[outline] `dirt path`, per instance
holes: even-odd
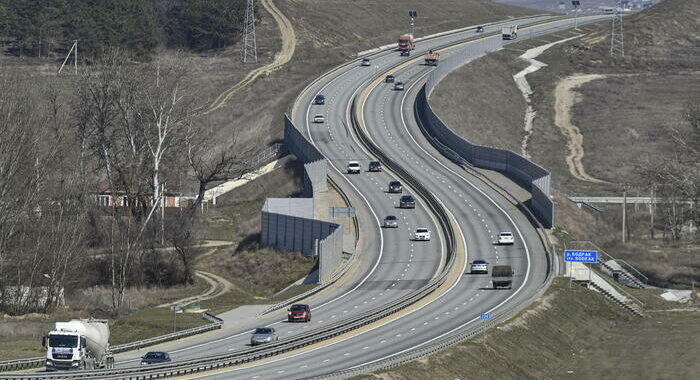
[[[521,92],[528,106],[527,107],[524,122],[524,131],[525,133],[521,142],[521,155],[527,159],[531,158],[527,150],[529,142],[534,132],[533,127],[534,120],[537,115],[537,111],[535,110],[530,97],[533,92],[526,78],[526,76],[539,70],[548,65],[535,59],[537,57],[553,46],[565,42],[582,37],[579,35],[564,39],[530,49],[519,57],[529,63],[529,66],[514,75],[513,78],[517,86]]]
[[[569,154],[566,158],[566,162],[570,172],[575,178],[585,181],[591,182],[602,183],[607,182],[588,175],[582,161],[584,156],[583,141],[583,136],[577,126],[573,125],[571,118],[571,108],[576,102],[576,94],[573,90],[577,87],[585,83],[598,79],[606,78],[604,75],[594,74],[588,74],[586,75],[575,75],[561,80],[557,85],[555,91],[555,123],[567,139],[567,146],[569,150]]]
[[[164,304],[157,306],[160,307],[167,307],[171,305],[183,306],[217,297],[234,289],[237,287],[227,280],[217,275],[207,272],[197,270],[195,272],[195,276],[199,277],[208,283],[209,287],[206,291],[198,295],[185,298]]]
[[[282,47],[280,51],[276,56],[273,62],[249,72],[242,80],[226,90],[222,93],[216,99],[203,114],[207,114],[221,108],[235,93],[249,84],[263,74],[268,75],[272,72],[280,68],[292,59],[296,45],[296,37],[294,29],[291,23],[286,17],[275,5],[272,0],[262,0],[261,2],[266,11],[270,13],[278,25],[280,30],[282,41]]]

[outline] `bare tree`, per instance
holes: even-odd
[[[202,203],[207,189],[214,183],[241,178],[247,174],[253,173],[257,169],[254,159],[260,151],[259,147],[249,145],[245,147],[238,143],[236,131],[233,131],[229,145],[221,149],[212,149],[211,134],[202,124],[195,128],[191,123],[185,140],[188,163],[198,185],[196,198],[190,205],[188,212],[191,218]]]
[[[42,88],[43,102],[37,100],[37,89],[27,82],[21,82],[10,75],[0,74],[0,132],[0,219],[0,304],[7,302],[2,308],[15,313],[40,310],[45,311],[55,305],[61,290],[67,285],[66,273],[79,273],[82,261],[76,258],[82,251],[84,240],[84,191],[72,152],[72,137],[65,121],[65,111],[58,97],[57,87],[50,84],[47,88]]]
[[[664,236],[667,231],[672,240],[681,240],[683,227],[690,222],[698,224],[698,217],[694,207],[700,199],[700,103],[689,104],[683,115],[684,122],[666,129],[677,149],[656,157],[651,157],[640,163],[637,168],[641,185],[653,189],[654,197],[660,201],[658,206],[660,215],[664,222]]]

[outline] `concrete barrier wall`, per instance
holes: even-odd
[[[314,193],[327,190],[327,173],[328,167],[326,158],[318,151],[292,123],[290,119],[285,115],[284,146],[304,164],[304,179],[303,198],[268,198],[263,206],[261,218],[261,243],[270,246],[287,251],[298,252],[304,255],[317,255],[319,262],[319,282],[323,282],[329,280],[341,262],[343,246],[343,235],[342,228],[339,224],[314,219]]]
[[[324,283],[330,280],[333,274],[339,267],[341,263],[341,255],[329,254],[338,252],[342,253],[343,245],[343,233],[342,226],[333,223],[331,227],[332,231],[325,239],[319,240],[318,248],[321,253],[318,257],[319,265],[319,277],[320,283]]]
[[[526,205],[545,228],[551,228],[553,224],[553,203],[550,198],[551,184],[551,175],[547,170],[512,151],[473,144],[459,136],[446,125],[435,113],[430,106],[428,98],[435,86],[451,72],[475,58],[483,54],[484,49],[488,52],[497,50],[502,47],[502,41],[498,39],[492,39],[476,43],[483,49],[459,48],[440,63],[439,67],[430,74],[425,84],[418,94],[415,107],[416,115],[421,122],[421,126],[428,137],[446,156],[461,163],[465,162],[476,167],[498,171],[527,189],[532,193],[532,198]]]

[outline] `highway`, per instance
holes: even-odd
[[[544,286],[548,267],[546,253],[537,232],[525,215],[494,190],[439,154],[422,135],[415,120],[413,106],[416,94],[433,68],[414,62],[393,68],[434,48],[460,41],[468,41],[441,53],[441,61],[452,54],[482,55],[491,39],[500,39],[500,35],[491,36],[477,35],[471,30],[420,42],[410,57],[400,57],[397,51],[387,51],[374,55],[369,67],[352,64],[334,70],[315,81],[300,94],[292,108],[291,119],[328,159],[333,168],[329,174],[348,196],[357,211],[362,234],[358,264],[345,279],[308,301],[314,310],[312,322],[291,324],[283,321],[286,310],[253,320],[234,331],[210,333],[180,342],[168,343],[151,349],[167,349],[175,361],[233,351],[249,343],[249,328],[270,324],[277,329],[280,339],[299,335],[383,305],[423,286],[440,273],[446,261],[446,245],[435,215],[428,212],[425,201],[419,198],[415,209],[398,209],[399,194],[387,193],[387,184],[398,177],[390,171],[366,172],[368,162],[376,160],[361,143],[352,127],[354,113],[365,135],[389,157],[419,180],[443,206],[454,222],[459,259],[456,275],[444,288],[390,319],[310,347],[245,365],[198,376],[209,379],[305,378],[369,363],[414,349],[456,332],[479,327],[481,313],[496,313],[528,302]],[[492,265],[509,264],[515,269],[513,289],[491,290],[489,275],[467,275],[468,262],[483,258]],[[406,91],[396,91],[381,80],[388,70],[395,70],[394,75],[406,84]],[[117,367],[135,366],[142,351],[117,355]],[[513,246],[494,245],[499,231],[512,231],[517,239]],[[411,241],[411,234],[419,226],[432,230],[432,240],[425,242]],[[534,32],[574,24],[569,19],[532,26]],[[381,229],[381,222],[387,214],[399,217],[399,229]],[[349,160],[359,160],[364,168],[361,174],[345,174],[345,168]],[[326,96],[326,105],[314,105],[310,102],[318,92]],[[579,24],[596,20],[606,16],[579,17]],[[486,34],[500,30],[504,23],[487,26]],[[312,123],[315,114],[325,115],[326,123]],[[519,23],[524,24],[544,21],[548,17],[541,16]],[[417,193],[404,183],[404,195]],[[529,33],[529,29],[521,26],[522,34]]]
[[[525,216],[512,204],[434,150],[422,136],[413,116],[413,100],[431,68],[420,64],[412,64],[395,72],[397,79],[406,83],[406,91],[393,91],[393,84],[372,83],[361,114],[369,137],[389,156],[418,177],[458,220],[459,235],[464,237],[467,260],[486,259],[490,264],[510,264],[516,273],[512,290],[491,290],[489,275],[464,275],[444,294],[430,303],[393,322],[365,331],[348,339],[332,342],[282,358],[273,358],[263,363],[203,377],[208,379],[239,378],[302,378],[327,373],[333,370],[361,365],[423,345],[455,330],[479,325],[479,314],[524,302],[542,286],[546,278],[547,259],[542,243],[535,229]],[[386,193],[387,182],[395,177],[387,172],[352,175],[343,174],[348,161],[359,160],[365,169],[369,161],[376,160],[361,146],[349,127],[352,100],[367,85],[371,77],[407,59],[391,51],[372,58],[371,67],[351,66],[330,75],[306,89],[294,105],[292,119],[331,162],[337,172],[332,175],[343,188],[361,192],[377,222],[390,213],[397,215],[404,223],[398,230],[382,230],[379,265],[371,277],[347,302],[372,296],[385,301],[396,295],[392,290],[413,289],[425,283],[443,259],[436,243],[409,242],[408,234],[417,227],[427,227],[436,232],[435,224],[420,205],[414,210],[397,210],[398,195]],[[412,57],[418,56],[439,45],[473,36],[473,30],[464,34],[417,44]],[[514,231],[517,243],[510,247],[494,245],[499,231]],[[478,56],[485,45],[481,43],[473,43],[441,54],[441,60],[460,49],[470,49]],[[311,101],[317,92],[326,95],[326,105],[312,105]],[[311,122],[316,114],[324,114],[326,122],[322,124]],[[534,28],[539,29],[573,23],[567,20]],[[486,33],[500,29],[500,24],[486,29]]]

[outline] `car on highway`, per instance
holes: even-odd
[[[369,163],[368,170],[371,172],[378,172],[382,171],[382,166],[380,162],[378,161],[372,161]]]
[[[305,304],[293,304],[288,311],[288,322],[295,322],[299,321],[304,322],[311,322],[311,310],[309,305]]]
[[[514,244],[514,237],[512,232],[500,232],[498,236],[498,244],[501,245],[510,245]]]
[[[384,219],[383,223],[383,227],[388,228],[398,228],[398,222],[399,222],[397,217],[393,215],[389,215]]]
[[[363,58],[361,62],[361,66],[370,66],[371,64],[371,62],[369,58]]]
[[[385,83],[394,83],[395,81],[395,76],[393,75],[387,75],[385,78]]]
[[[257,327],[251,336],[250,342],[251,346],[256,346],[254,345],[269,343],[273,342],[278,341],[278,336],[274,328],[270,327]]]
[[[317,94],[314,99],[313,103],[317,105],[321,105],[325,104],[325,96],[321,94]]]
[[[348,164],[347,169],[347,173],[350,174],[357,174],[361,173],[361,167],[359,162],[357,161],[350,161]]]
[[[402,195],[400,199],[399,204],[400,208],[415,208],[415,198],[410,195]]]
[[[391,193],[402,193],[402,186],[401,182],[397,181],[390,181],[388,185],[388,192]]]
[[[470,272],[473,274],[488,274],[488,263],[484,260],[477,259],[479,260],[473,260],[470,266]]]
[[[325,117],[322,115],[319,114],[314,116],[313,121],[315,123],[324,123],[325,121]]]
[[[141,357],[141,365],[156,364],[171,362],[171,358],[167,352],[157,351],[152,351],[147,353]]]
[[[404,83],[402,82],[396,82],[394,86],[394,90],[401,91],[405,90],[404,89]]]
[[[484,27],[482,26],[477,26],[476,29],[476,33],[483,33],[484,31]]]
[[[415,231],[413,240],[418,241],[429,241],[431,237],[431,235],[430,230],[426,228],[417,228]]]

